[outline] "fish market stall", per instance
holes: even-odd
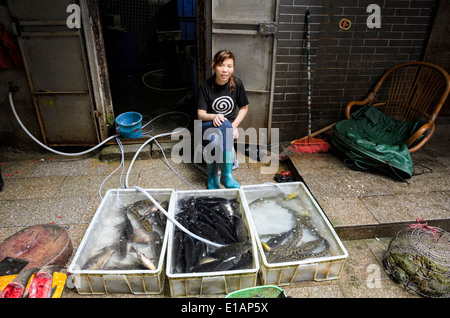
[[[79,294],[131,293],[136,294],[158,294],[163,291],[165,277],[163,271],[168,240],[168,232],[172,225],[161,211],[142,193],[133,189],[108,190],[99,206],[68,269],[75,286]],[[173,199],[173,189],[159,189],[157,190],[144,190],[155,199],[162,208],[168,211]]]
[[[260,257],[260,272],[263,285],[285,285],[305,281],[319,281],[335,279],[339,278],[348,254],[339,238],[318,204],[302,182],[292,182],[290,183],[251,185],[241,187],[242,198],[256,241]]]
[[[200,240],[174,226],[170,229],[169,238],[166,274],[169,282],[171,297],[190,297],[206,295],[225,294],[237,290],[256,286],[259,267],[256,245],[242,202],[239,189],[223,189],[219,190],[191,191],[175,191],[175,204],[171,205],[170,212],[181,225],[195,235],[206,240]]]

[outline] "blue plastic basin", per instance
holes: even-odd
[[[116,122],[119,128],[121,135],[125,138],[138,138],[142,137],[142,114],[135,112],[127,112],[120,115],[116,118]]]

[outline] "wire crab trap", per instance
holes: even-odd
[[[450,298],[450,233],[437,227],[428,226],[428,223],[418,217],[416,224],[412,224],[407,228],[399,231],[390,243],[383,260],[384,265],[389,275],[402,284],[409,291],[413,291],[424,297],[439,298]]]

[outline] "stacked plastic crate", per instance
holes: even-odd
[[[196,18],[196,0],[178,0],[178,16],[180,20],[181,40],[188,40],[186,41],[196,40],[197,27]]]

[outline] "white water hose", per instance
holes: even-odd
[[[86,154],[96,149],[108,141],[112,139],[120,136],[120,133],[109,137],[99,144],[94,147],[82,152],[74,153],[70,153],[60,152],[53,149],[49,147],[42,143],[29,132],[24,125],[20,119],[15,109],[12,97],[12,93],[10,90],[9,95],[9,100],[11,108],[15,117],[19,124],[22,128],[28,135],[31,138],[38,144],[44,148],[54,153],[59,155],[70,156],[78,156]],[[193,237],[205,243],[216,247],[221,247],[225,245],[212,242],[197,235],[191,232],[183,226],[171,216],[170,216],[168,212],[161,207],[155,199],[139,186],[134,186],[132,187],[141,192],[154,203],[165,216],[174,224],[184,232]],[[134,162],[138,156],[139,152],[151,141],[158,137],[170,135],[178,133],[186,129],[187,125],[183,128],[181,130],[169,133],[165,133],[152,137],[143,144],[138,150],[133,158],[128,169],[126,177],[126,182],[125,187],[128,188],[128,176]],[[169,113],[163,114],[156,117],[149,122],[144,127],[153,121],[162,116],[167,115],[173,113],[178,113],[185,114],[181,112],[171,112]]]
[[[122,134],[117,134],[109,137],[102,142],[95,146],[82,152],[72,153],[67,153],[58,151],[51,148],[47,146],[41,142],[30,133],[26,128],[20,119],[15,109],[14,104],[12,97],[12,93],[10,90],[9,95],[9,100],[12,111],[17,121],[21,127],[27,134],[30,138],[34,140],[37,144],[49,151],[59,155],[68,156],[78,156],[86,154],[98,148],[107,142],[115,138],[120,136]],[[138,156],[141,150],[150,142],[159,137],[176,134],[184,130],[190,124],[188,123],[185,127],[178,131],[160,134],[152,137],[143,144],[138,150],[134,156],[126,175],[126,188],[128,188],[128,176],[134,162]],[[147,123],[141,128],[143,128],[160,117],[171,114],[181,114],[186,115],[185,113],[173,111],[168,113],[162,114],[154,118]]]
[[[125,188],[129,188],[128,180],[131,169],[141,150],[149,143],[155,139],[159,137],[171,135],[179,133],[186,129],[186,128],[189,124],[189,123],[184,127],[180,129],[180,130],[167,133],[163,133],[152,137],[148,140],[144,142],[141,146],[136,152],[131,162],[126,175],[125,184]],[[179,112],[173,111],[175,112],[171,112],[159,115],[146,124],[147,125],[160,117],[170,114],[178,113],[181,114],[186,115],[185,113]]]
[[[116,137],[120,136],[120,134],[117,134],[109,137],[99,144],[85,151],[76,153],[66,153],[57,151],[47,146],[41,142],[30,133],[23,124],[18,115],[15,109],[14,104],[12,98],[12,92],[9,92],[9,100],[11,108],[15,117],[19,124],[22,128],[28,135],[28,136],[32,139],[38,144],[47,150],[59,155],[70,156],[78,156],[86,154],[96,149],[112,139]]]
[[[181,230],[191,236],[205,243],[206,244],[211,245],[216,247],[220,247],[224,246],[224,245],[210,241],[195,234],[191,232],[182,225],[171,216],[166,210],[162,208],[154,198],[148,194],[145,190],[138,186],[133,186],[133,188],[139,191],[152,201],[152,203],[156,205],[161,212],[174,224]]]

